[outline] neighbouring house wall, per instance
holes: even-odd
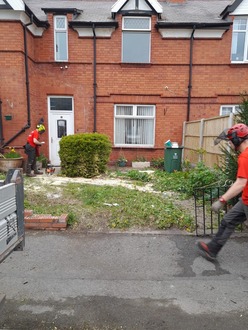
[[[26,103],[25,76],[24,57],[23,26],[18,22],[12,22],[6,21],[4,22],[0,22],[0,77],[0,95],[2,103],[3,123],[3,136],[5,141],[16,134],[17,130],[26,124]],[[4,116],[11,115],[12,120],[6,120]],[[17,143],[21,143],[20,139]]]

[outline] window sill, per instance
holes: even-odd
[[[127,68],[131,67],[144,68],[150,67],[153,65],[150,63],[121,63],[121,67]]]
[[[230,64],[231,66],[242,65],[247,66],[248,64],[248,62],[231,62]]]
[[[141,148],[154,149],[154,145],[146,145],[130,144],[115,144],[114,147],[117,148]]]

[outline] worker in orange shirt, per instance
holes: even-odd
[[[44,133],[45,131],[45,126],[42,124],[37,124],[36,129],[32,131],[29,135],[27,139],[27,142],[25,146],[25,153],[26,153],[28,157],[26,171],[26,175],[30,177],[36,176],[36,174],[43,174],[43,172],[38,170],[36,164],[36,159],[39,155],[39,147],[43,145],[46,142],[43,142],[39,141],[40,137],[40,135]]]

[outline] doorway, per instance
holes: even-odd
[[[59,143],[62,137],[65,136],[74,134],[74,120],[73,101],[73,97],[50,96],[48,99],[48,110],[49,132],[49,158],[53,166],[60,166],[59,147]]]

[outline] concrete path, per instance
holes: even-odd
[[[181,330],[211,329],[242,330],[248,329],[248,238],[232,238],[220,253],[218,262],[214,264],[207,261],[198,254],[195,245],[198,238],[191,236],[150,233],[136,234],[84,234],[67,231],[50,233],[46,232],[27,232],[26,237],[26,245],[24,251],[13,252],[0,266],[0,292],[6,295],[6,300],[0,312],[0,329],[23,330],[60,329],[99,329],[158,330],[162,329]]]

